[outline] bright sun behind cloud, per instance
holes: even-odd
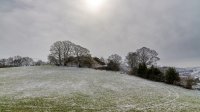
[[[100,10],[103,6],[106,0],[85,0],[86,6],[91,12],[96,12]]]

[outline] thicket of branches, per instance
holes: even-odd
[[[126,61],[130,69],[130,72],[128,72],[132,75],[135,75],[143,78],[155,81],[164,82],[168,84],[172,84],[182,86],[186,88],[191,89],[194,82],[194,79],[190,78],[186,79],[184,79],[184,82],[187,84],[181,84],[182,81],[183,83],[183,78],[180,78],[179,74],[174,67],[170,67],[165,70],[163,68],[157,67],[156,68],[157,62],[161,59],[158,57],[158,53],[154,50],[144,47],[140,49],[139,49],[135,52],[130,52],[126,57]]]
[[[158,53],[156,51],[146,47],[142,47],[144,48],[139,49],[135,52],[130,52],[126,57],[126,61],[131,70],[130,69],[130,74],[139,76],[140,77],[156,81],[165,81],[165,78],[164,73],[162,73],[160,69],[156,67],[157,63],[160,59],[158,56]]]
[[[69,66],[88,67],[92,67],[92,58],[89,50],[79,45],[77,45],[69,41],[57,41],[51,46],[50,51],[50,55],[48,57],[49,62],[52,64],[54,64],[60,66]]]

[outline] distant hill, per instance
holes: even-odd
[[[192,67],[188,68],[177,68],[177,71],[181,74],[179,75],[185,76],[189,76],[189,75],[200,78],[200,67]]]
[[[197,85],[193,86],[193,88],[200,90],[200,67],[190,67],[188,68],[176,68],[177,70],[180,74],[180,76],[184,77],[191,76],[195,78]]]

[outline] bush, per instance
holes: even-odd
[[[115,71],[120,71],[120,65],[119,64],[114,62],[115,61],[109,61],[109,64],[108,62],[107,66],[98,67],[94,68],[98,70],[102,70]]]
[[[106,65],[105,62],[101,61],[102,60],[97,57],[92,58],[94,59],[94,62],[95,60],[98,64],[102,65]]]
[[[93,66],[94,62],[93,58],[90,56],[82,56],[78,58],[77,57],[69,56],[71,57],[67,58],[64,64],[66,66],[71,66],[86,67],[91,68]]]
[[[94,62],[93,61],[92,57],[88,56],[83,56],[79,58],[81,59],[80,60],[79,67],[86,67],[91,68],[92,67]]]
[[[107,66],[107,70],[116,71],[120,71],[120,65],[117,63],[113,61],[110,61]]]
[[[71,66],[69,65],[73,66],[71,65],[77,65],[78,61],[77,63],[77,58],[72,56],[71,56],[65,60],[64,65],[67,66]]]
[[[152,80],[156,81],[160,81],[163,82],[164,80],[164,76],[162,72],[157,68],[153,67],[155,66],[150,66],[152,67],[148,69],[146,78]]]
[[[134,69],[133,67],[129,73],[131,75],[137,75],[138,68],[136,67],[134,67]]]
[[[141,77],[146,78],[147,76],[147,71],[148,71],[147,67],[145,63],[141,64],[139,64],[139,69],[138,67],[137,74]]]
[[[131,70],[129,74],[134,75],[138,75],[140,77],[151,80],[156,81],[164,82],[164,78],[165,80],[164,75],[160,70],[160,69],[157,68],[152,65],[150,68],[147,68],[147,66],[144,62],[143,64],[139,64],[139,67],[138,68],[136,67],[132,69]]]
[[[193,78],[192,77],[188,77],[186,80],[186,84],[185,88],[190,89],[192,89],[193,83],[195,82]]]
[[[175,68],[170,68],[172,67],[168,68],[168,70],[167,70],[165,75],[166,83],[170,84],[174,84],[180,80],[179,74],[176,70]]]

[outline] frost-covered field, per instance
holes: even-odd
[[[53,112],[51,111],[60,112],[70,112],[68,111],[77,112],[91,112],[95,111],[102,112],[106,112],[110,111],[115,112],[138,112],[142,111],[149,112],[173,112],[200,112],[200,91],[188,90],[174,86],[167,85],[162,83],[153,82],[142,79],[136,77],[118,73],[113,72],[99,71],[88,69],[67,68],[61,67],[56,67],[46,66],[44,67],[32,67],[12,68],[0,69],[0,112],[8,111],[13,112]]]

